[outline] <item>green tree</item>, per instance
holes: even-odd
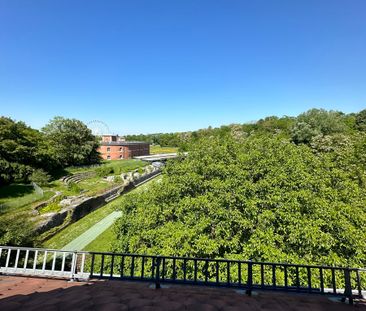
[[[344,114],[336,111],[327,111],[323,109],[311,109],[306,112],[301,114],[297,117],[296,121],[292,129],[292,138],[294,142],[299,143],[310,143],[313,137],[320,135],[330,135],[336,133],[345,133],[350,130],[347,126],[347,121]]]
[[[85,165],[99,162],[100,156],[97,150],[98,146],[98,142],[95,136],[93,136],[90,129],[81,121],[74,119],[69,119],[61,117],[56,117],[50,121],[42,130],[51,149],[53,157],[57,159],[63,166],[81,165]]]
[[[22,246],[33,246],[35,239],[35,234],[33,224],[26,215],[19,215],[12,217],[0,218],[0,245],[8,245],[15,246],[13,245]]]
[[[0,184],[9,183],[16,180],[21,181],[27,181],[28,177],[32,172],[34,168],[43,168],[48,171],[51,170],[57,166],[57,162],[52,158],[44,138],[43,134],[36,130],[29,127],[23,122],[18,122],[6,117],[0,117]]]

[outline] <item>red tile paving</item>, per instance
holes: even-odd
[[[0,311],[15,310],[45,311],[64,310],[70,311],[75,310],[103,310],[107,311],[122,310],[143,311],[166,310],[179,311],[183,310],[202,311],[245,311],[249,310],[260,311],[297,311],[312,310],[316,311],[361,310],[366,310],[366,304],[358,303],[354,306],[332,301],[326,297],[302,294],[293,294],[269,292],[256,292],[253,296],[249,297],[242,292],[223,288],[208,288],[189,286],[171,286],[157,290],[149,287],[147,283],[119,281],[70,282],[63,280],[5,276],[0,276]]]

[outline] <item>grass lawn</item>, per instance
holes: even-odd
[[[151,145],[150,148],[150,154],[170,153],[174,153],[178,152],[178,148],[176,147],[162,147],[158,145]]]
[[[114,226],[115,225],[111,225],[110,227],[101,234],[94,240],[86,246],[83,250],[88,251],[90,251],[107,252],[111,250],[111,246],[114,241],[115,241],[116,237],[113,230]]]
[[[37,194],[34,190],[33,186],[25,184],[11,184],[13,185],[2,186],[0,189],[0,215],[5,213],[18,212],[23,210],[29,208],[30,205],[39,201],[43,201],[49,199],[55,193],[51,191],[44,191],[44,194]]]
[[[130,159],[126,159],[124,160],[113,160],[105,161],[103,165],[109,167],[113,167],[114,171],[117,172],[126,172],[134,170],[147,165],[148,163],[145,162],[140,160]]]
[[[130,159],[124,159],[120,160],[105,160],[100,164],[102,165],[95,165],[84,167],[70,167],[65,169],[66,172],[72,174],[85,172],[96,171],[99,169],[97,168],[106,167],[112,167],[115,173],[115,174],[119,174],[123,172],[126,172],[134,170],[147,165],[147,163],[140,160]]]
[[[95,194],[99,193],[108,188],[114,187],[115,185],[114,183],[106,181],[99,177],[94,177],[83,180],[77,184],[77,187],[84,190],[84,194],[90,196],[97,195]]]

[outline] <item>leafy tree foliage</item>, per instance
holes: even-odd
[[[289,138],[296,143],[301,143],[310,144],[313,138],[320,135],[332,135],[337,133],[350,134],[356,130],[361,131],[366,128],[363,124],[366,124],[366,110],[356,114],[346,114],[336,111],[327,111],[323,109],[312,109],[301,114],[297,117],[292,117],[286,116],[282,117],[270,116],[252,123],[227,125],[216,128],[211,127],[191,132],[173,133],[161,134],[163,133],[143,135],[130,135],[126,136],[126,140],[138,140],[145,141],[163,146],[174,146],[179,147],[183,151],[187,150],[191,142],[197,141],[202,138],[211,136],[220,137],[224,137],[229,133],[237,137],[246,136],[254,134],[274,134]]]
[[[345,120],[344,115],[338,112],[334,111],[328,111],[321,109],[312,109],[300,115],[296,118],[296,122],[292,130],[292,139],[297,143],[310,143],[313,137],[320,135],[328,135],[336,133],[342,133],[347,132],[347,126]]]
[[[42,167],[47,170],[49,170],[57,166],[56,161],[52,158],[44,139],[42,133],[29,127],[23,122],[16,122],[9,118],[1,117],[0,120],[0,184],[9,183],[16,180],[21,181],[25,181],[32,172],[34,168],[38,168]]]
[[[357,129],[362,131],[366,131],[366,109],[365,109],[361,111],[356,115],[356,119],[355,121]]]
[[[97,139],[93,136],[91,131],[85,124],[78,120],[74,119],[68,119],[61,117],[56,117],[50,121],[42,130],[50,147],[53,157],[57,159],[62,166],[84,165],[88,164],[97,163],[99,160],[99,155],[97,151],[98,143]]]
[[[47,125],[44,132],[41,132],[31,128],[23,122],[18,122],[6,117],[0,117],[0,185],[15,182],[28,182],[33,172],[36,171],[35,175],[39,175],[40,169],[46,173],[51,173],[58,168],[63,167],[70,164],[74,165],[81,164],[92,164],[99,160],[97,151],[96,150],[98,145],[95,139],[85,125],[79,121],[60,118],[56,118]]]
[[[297,145],[279,133],[275,135],[260,133],[238,138],[227,132],[225,138],[213,135],[202,138],[190,146],[189,156],[168,164],[162,181],[155,184],[146,192],[127,196],[122,206],[124,214],[115,227],[118,238],[114,249],[124,252],[203,257],[247,259],[291,262],[364,266],[366,262],[366,233],[364,229],[366,222],[365,161],[359,155],[360,149],[365,149],[365,136],[349,137],[318,136],[313,146],[303,144]]]
[[[0,218],[0,245],[10,245],[15,246],[13,245],[24,246],[33,246],[34,244],[35,235],[32,222],[26,217],[18,215],[15,217],[6,217]]]

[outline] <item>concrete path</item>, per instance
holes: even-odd
[[[63,250],[78,251],[82,250],[84,248],[101,234],[113,224],[117,218],[121,217],[122,213],[121,211],[115,211],[110,214],[97,223],[78,237],[62,248]]]

